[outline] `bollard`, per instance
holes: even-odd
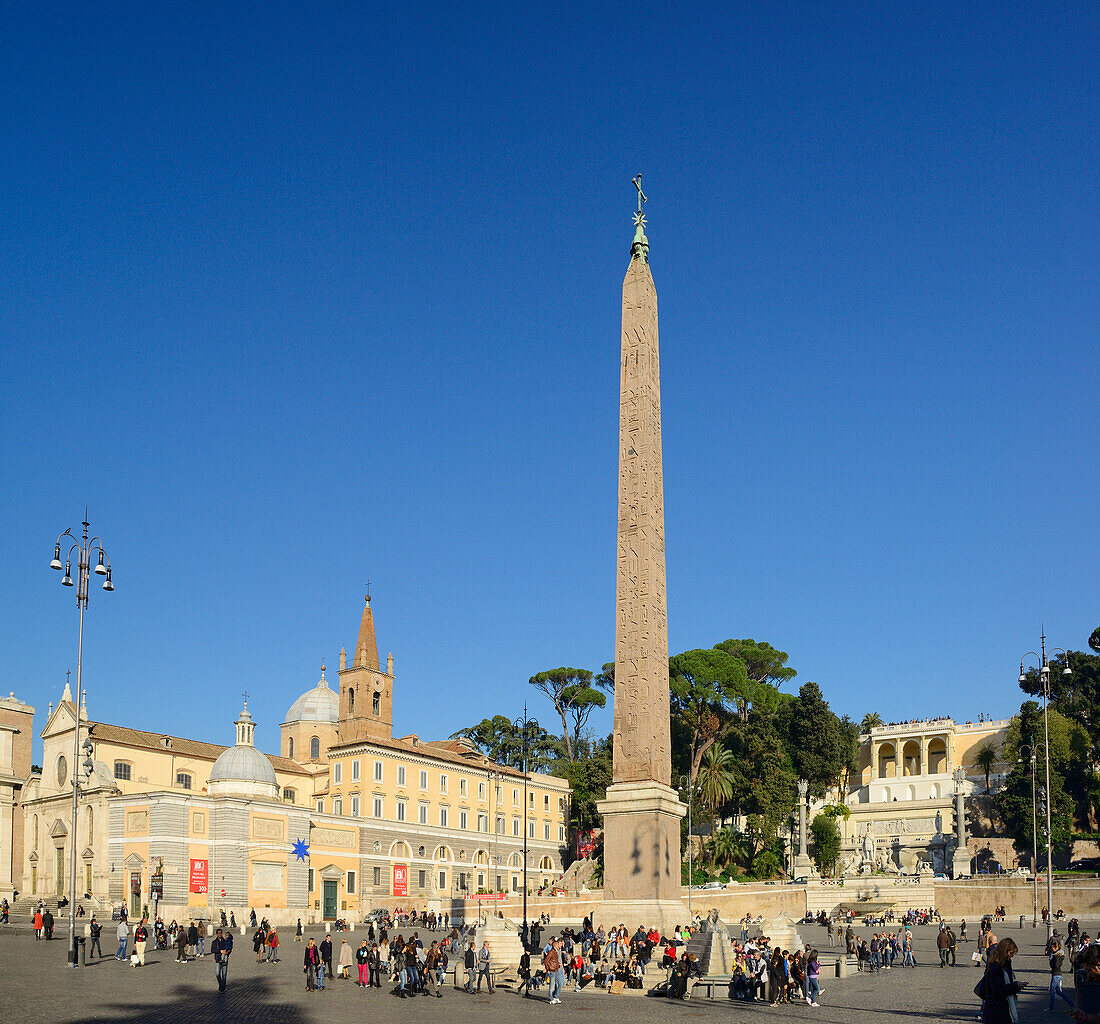
[[[1019,926],[1022,930],[1025,925],[1025,914],[1020,914],[1019,917]]]
[[[325,933],[328,934],[330,933],[331,927],[330,923],[326,922],[325,925]]]
[[[78,937],[77,939],[79,950],[79,962],[81,966],[86,966],[86,941],[84,937]]]

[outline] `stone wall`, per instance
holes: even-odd
[[[1030,919],[1033,912],[1034,889],[1033,882],[1027,879],[996,876],[987,876],[977,879],[958,881],[937,881],[935,885],[935,906],[942,916],[949,919],[967,918],[972,919],[991,912],[996,906],[1004,906],[1009,918],[1022,914]],[[1088,879],[1068,885],[1056,877],[1054,883],[1054,910],[1061,908],[1069,916],[1100,916],[1100,879]],[[1039,879],[1038,900],[1040,911],[1047,901],[1045,879]]]

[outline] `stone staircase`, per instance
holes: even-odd
[[[832,915],[840,904],[857,904],[862,900],[873,905],[892,904],[891,909],[896,913],[935,906],[935,889],[932,877],[882,875],[844,879],[844,885],[830,884],[828,880],[811,881],[806,888],[806,902],[808,911],[815,914],[822,910]]]

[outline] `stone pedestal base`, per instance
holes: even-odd
[[[804,876],[808,878],[814,875],[814,870],[812,861],[808,854],[804,855],[799,854],[795,856],[793,864],[793,877],[796,878]]]
[[[969,851],[965,848],[956,850],[952,859],[952,878],[958,878],[963,875],[969,876],[971,872],[971,857]]]
[[[688,914],[682,903],[680,821],[687,809],[673,789],[656,781],[615,783],[607,789],[606,798],[597,805],[604,818],[604,899],[597,912],[604,925],[624,923],[632,933],[640,923],[663,930],[687,922]]]

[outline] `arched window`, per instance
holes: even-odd
[[[373,714],[376,716],[380,715],[380,704],[381,696],[379,692],[375,692],[373,696],[372,709],[373,707]]]
[[[928,774],[944,774],[947,770],[946,742],[941,738],[935,738],[930,741],[928,747]]]
[[[542,870],[553,870],[553,864],[551,859],[549,856],[545,856],[540,860],[539,869]]]
[[[390,855],[391,859],[409,859],[411,855],[408,845],[402,841],[398,841],[393,843],[390,849]]]
[[[896,764],[895,749],[893,744],[883,744],[879,750],[879,757],[878,774],[879,778],[891,778],[895,777]]]
[[[441,846],[436,850],[435,857],[436,861],[450,861],[452,858],[450,850],[445,846]]]
[[[348,693],[348,712],[350,716],[354,710],[354,690],[351,688],[349,688]]]
[[[904,744],[902,752],[902,773],[904,777],[915,776],[921,774],[921,753],[920,744],[914,740],[910,740]]]
[[[294,740],[291,736],[288,741],[288,758],[293,759],[294,757]]]
[[[318,760],[320,756],[320,742],[318,737],[315,736],[310,739],[310,756],[311,760]]]
[[[87,841],[86,845],[90,847],[93,845],[93,809],[88,806],[86,815],[87,823]]]

